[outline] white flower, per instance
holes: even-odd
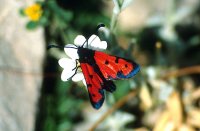
[[[84,48],[87,48],[97,50],[105,50],[107,47],[107,42],[105,41],[101,41],[98,36],[94,35],[90,36],[90,37],[87,41],[86,38],[84,36],[80,35],[78,35],[74,40],[74,44],[67,44],[64,49],[65,53],[70,57],[68,58],[62,58],[58,61],[59,65],[63,68],[63,71],[61,75],[61,80],[63,81],[67,81],[71,78],[73,79],[71,80],[75,82],[79,81],[82,81],[86,86],[86,82],[84,78],[83,74],[81,70],[77,69],[78,65],[77,61],[79,58],[78,54],[77,53],[77,46],[82,46],[82,44]],[[72,47],[73,48],[68,48],[68,47]]]

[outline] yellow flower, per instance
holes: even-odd
[[[40,5],[36,3],[37,4],[34,4],[28,7],[24,10],[25,14],[29,17],[30,20],[34,21],[38,21],[40,18],[42,14],[42,10],[41,5]]]

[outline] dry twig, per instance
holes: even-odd
[[[196,66],[188,67],[184,68],[169,72],[170,73],[165,74],[162,78],[164,79],[168,79],[174,77],[178,77],[186,75],[195,74],[200,74],[200,65],[198,65]]]

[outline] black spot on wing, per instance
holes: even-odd
[[[92,87],[92,84],[87,84],[88,89],[90,87]]]
[[[116,56],[115,63],[118,63],[119,62],[119,58],[117,57]]]
[[[129,74],[125,75],[123,73],[121,70],[117,72],[117,78],[122,79],[130,78],[137,74],[138,73],[140,69],[139,65],[135,65],[135,67],[132,71],[131,70]]]
[[[89,75],[89,76],[92,80],[93,76],[93,75]]]
[[[107,61],[106,59],[105,64],[108,65],[109,63],[108,59]]]
[[[128,66],[126,63],[125,65],[126,69]]]

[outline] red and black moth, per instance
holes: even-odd
[[[103,52],[93,50],[81,47],[78,47],[78,51],[80,66],[84,75],[86,81],[90,99],[92,105],[95,109],[99,109],[102,105],[104,101],[104,90],[111,92],[115,91],[116,87],[112,80],[123,79],[130,78],[134,76],[140,70],[139,65],[132,61],[127,59],[115,56],[109,55]]]
[[[86,81],[88,91],[90,100],[92,105],[95,109],[99,109],[102,105],[104,101],[105,98],[104,91],[114,92],[116,89],[116,87],[112,80],[125,79],[130,78],[137,74],[139,72],[140,68],[138,64],[131,60],[115,56],[109,55],[103,52],[86,48],[82,47],[86,42],[83,45],[76,48],[79,58],[78,60],[81,66],[77,66],[76,67],[76,71],[77,71],[79,67],[82,69],[83,74]],[[60,46],[53,45],[49,45],[49,47],[58,47]]]

